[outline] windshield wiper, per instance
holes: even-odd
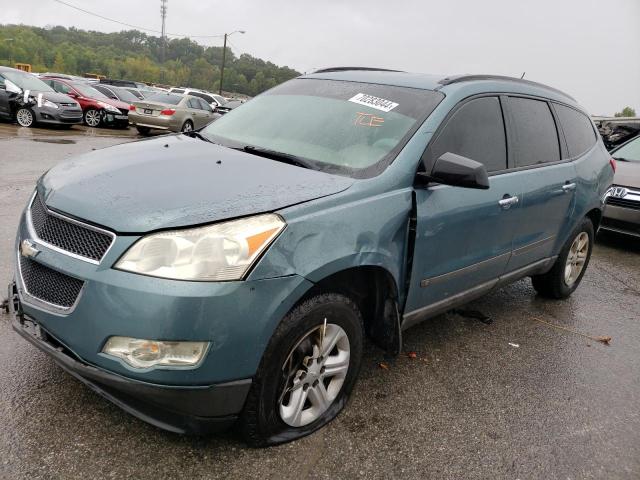
[[[191,130],[193,131],[186,132],[182,132],[183,134],[191,137],[198,138],[202,140],[210,143],[217,144],[217,143],[202,134],[198,131]]]
[[[246,145],[246,146],[234,149],[240,150],[255,155],[260,156],[285,163],[297,166],[304,168],[316,170],[318,168],[310,162],[300,157],[290,154],[273,150],[260,147],[256,147],[251,145]]]
[[[614,157],[613,156],[614,160],[619,161],[628,162],[631,160],[621,157]]]

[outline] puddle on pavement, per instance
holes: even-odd
[[[74,140],[68,139],[61,139],[41,138],[33,138],[32,141],[37,142],[47,143],[58,144],[74,144],[78,143]]]

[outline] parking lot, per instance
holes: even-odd
[[[406,331],[404,355],[389,360],[374,345],[367,345],[360,378],[347,409],[328,427],[297,442],[262,450],[248,449],[232,431],[212,438],[185,437],[161,431],[126,414],[62,371],[51,359],[13,333],[8,315],[0,314],[0,460],[0,478],[214,478],[435,478],[576,479],[589,478],[640,479],[640,246],[637,240],[600,234],[588,271],[579,289],[567,301],[551,301],[537,297],[528,279],[494,292],[466,307],[440,316]],[[90,129],[77,126],[70,130],[29,129],[0,122],[0,286],[5,287],[13,275],[14,236],[18,220],[38,177],[47,169],[73,155],[137,139],[135,130]],[[586,336],[611,336],[609,346]],[[481,322],[468,311],[478,311],[490,318]]]

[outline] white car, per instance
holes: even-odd
[[[209,103],[214,110],[218,107],[226,103],[226,99],[219,95],[199,90],[187,88],[179,87],[174,87],[169,90],[170,93],[184,94],[187,95],[191,95],[202,99]]]

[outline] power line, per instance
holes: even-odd
[[[62,0],[53,0],[53,1],[66,6],[82,12],[89,15],[93,16],[128,27],[143,31],[155,33],[163,35],[163,32],[156,30],[138,26],[107,17],[97,13],[89,11],[80,7],[73,5]],[[225,34],[209,35],[188,35],[168,33],[164,32],[164,35],[175,37],[198,38],[222,38]]]

